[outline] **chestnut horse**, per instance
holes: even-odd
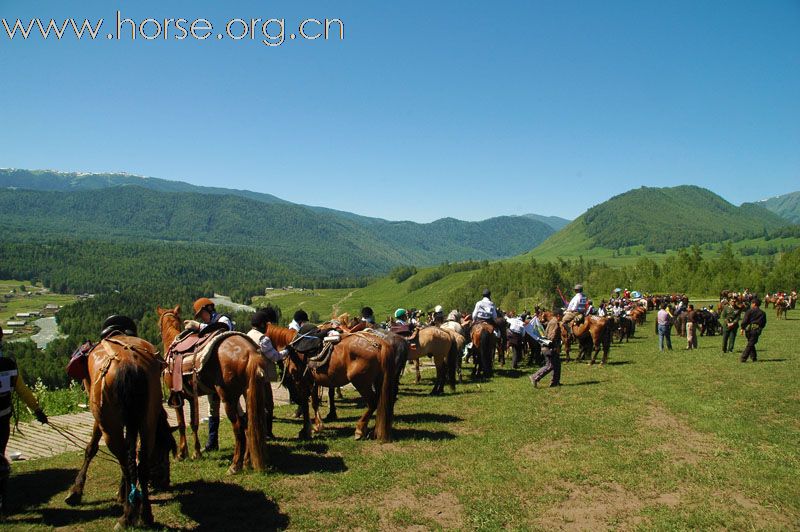
[[[215,390],[225,406],[225,412],[233,427],[235,442],[233,458],[228,473],[235,473],[241,470],[246,456],[255,470],[262,470],[265,465],[265,435],[269,429],[273,407],[272,388],[267,379],[266,362],[254,342],[244,335],[236,335],[224,338],[196,378],[205,389]],[[180,306],[170,309],[157,308],[160,330],[166,351],[181,331]],[[201,456],[198,434],[199,395],[203,395],[199,388],[196,396],[193,392],[193,386],[184,386],[183,395],[190,403],[190,419],[194,437],[194,458]],[[176,411],[180,436],[179,457],[186,458],[185,420],[182,407],[177,407]],[[247,420],[241,418],[238,411],[239,401],[244,394],[246,399]],[[164,381],[168,388],[172,382],[171,375],[164,371]]]
[[[377,335],[363,331],[351,334],[344,334],[333,349],[324,372],[311,369],[308,364],[311,354],[296,351],[288,343],[289,355],[286,360],[286,371],[293,380],[303,415],[303,425],[299,434],[300,439],[310,439],[312,430],[308,407],[310,397],[315,416],[313,431],[319,433],[322,429],[322,422],[319,412],[319,396],[313,392],[315,385],[330,388],[352,383],[367,403],[367,409],[356,424],[355,439],[359,440],[368,436],[368,424],[372,414],[376,412],[375,436],[381,441],[391,441],[391,436],[397,375],[395,353],[390,343]],[[287,339],[293,337],[294,333],[285,328],[270,324],[266,334],[278,349]]]
[[[490,378],[493,372],[492,368],[496,343],[496,338],[493,325],[487,322],[477,322],[472,325],[470,332],[473,352],[477,354],[476,362],[471,375],[475,378]]]
[[[78,504],[82,496],[89,464],[98,450],[97,445],[101,434],[110,452],[117,458],[123,473],[118,495],[123,505],[123,515],[118,523],[123,526],[153,526],[153,516],[148,492],[151,480],[156,487],[165,488],[169,486],[169,452],[175,453],[176,448],[162,404],[162,392],[160,382],[163,361],[154,346],[139,338],[117,334],[107,337],[90,352],[87,359],[89,377],[86,381],[90,407],[95,420],[92,439],[86,449],[84,462],[66,501],[70,505]]]
[[[611,322],[608,318],[593,316],[587,316],[577,325],[574,320],[571,324],[571,328],[574,338],[578,340],[580,345],[580,356],[575,360],[581,360],[587,355],[589,350],[592,349],[592,354],[589,364],[595,364],[597,355],[602,347],[603,350],[603,356],[601,360],[601,366],[607,362],[608,355],[612,341],[612,329]],[[570,351],[570,338],[562,326],[562,342],[565,346],[566,362],[570,361],[569,355]]]

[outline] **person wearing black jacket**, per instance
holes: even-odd
[[[757,360],[757,354],[755,346],[758,341],[760,335],[766,325],[766,315],[764,311],[759,308],[761,303],[758,298],[754,298],[751,303],[751,307],[744,315],[741,325],[741,334],[745,335],[748,341],[746,346],[742,353],[740,361],[745,363],[751,356],[754,363]]]

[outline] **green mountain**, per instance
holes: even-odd
[[[525,217],[540,221],[548,225],[554,229],[554,231],[558,231],[570,223],[570,220],[566,219],[556,216],[545,216],[531,213],[523,215]]]
[[[291,265],[299,270],[308,269],[328,271],[331,276],[354,276],[380,273],[402,264],[422,265],[471,259],[490,259],[517,254],[531,249],[552,233],[552,229],[540,222],[522,217],[501,217],[478,222],[465,222],[447,218],[427,224],[370,219],[369,223],[353,218],[286,202],[265,202],[234,195],[201,194],[194,192],[166,192],[128,185],[115,187],[74,191],[0,190],[0,212],[4,213],[5,240],[13,239],[15,235],[104,239],[126,239],[192,242],[244,246],[269,250],[274,260]]]
[[[590,256],[600,250],[613,250],[638,246],[649,252],[660,252],[705,243],[759,236],[786,225],[787,221],[756,204],[747,204],[737,207],[710,191],[696,186],[679,186],[670,188],[639,188],[616,196],[592,208],[526,255],[538,258]]]
[[[0,188],[66,192],[74,191],[98,190],[112,187],[127,186],[137,186],[160,192],[188,192],[215,195],[230,195],[242,197],[266,203],[291,203],[271,195],[244,190],[197,186],[188,183],[134,175],[123,173],[72,173],[46,170],[0,169]]]
[[[794,224],[800,224],[800,191],[796,191],[757,202],[755,204],[761,206]]]

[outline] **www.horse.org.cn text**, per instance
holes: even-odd
[[[0,36],[12,41],[75,39],[79,40],[140,41],[238,41],[257,42],[269,47],[281,46],[285,41],[315,41],[344,40],[344,24],[339,18],[306,18],[296,24],[294,31],[287,33],[286,18],[231,18],[219,27],[205,18],[188,19],[184,18],[147,18],[136,20],[124,16],[117,10],[113,24],[108,25],[105,19],[82,19],[67,18],[62,20],[33,18],[28,20],[1,18]]]

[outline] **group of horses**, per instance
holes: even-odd
[[[253,339],[239,332],[222,337],[201,370],[186,373],[185,368],[169,368],[155,346],[135,336],[117,332],[102,340],[88,355],[88,375],[84,382],[95,422],[81,468],[66,500],[69,505],[80,504],[90,462],[97,453],[101,436],[120,465],[122,475],[118,494],[123,506],[122,526],[150,526],[153,522],[149,490],[169,487],[169,454],[181,459],[189,457],[183,406],[176,406],[178,426],[170,429],[163,403],[163,389],[174,383],[170,371],[182,371],[184,382],[182,397],[189,405],[193,442],[192,459],[201,458],[199,435],[199,398],[214,393],[224,402],[225,413],[231,424],[235,442],[230,474],[248,467],[261,471],[267,465],[267,441],[272,433],[273,396],[266,359]],[[469,341],[474,359],[473,379],[490,378],[499,341],[495,332],[503,323],[472,322],[464,316],[435,325],[419,327],[408,337],[379,328],[350,332],[356,322],[345,315],[320,325],[314,332],[320,338],[336,331],[325,367],[317,367],[316,352],[305,350],[298,331],[269,323],[265,332],[276,349],[286,351],[283,381],[302,410],[303,424],[298,437],[305,440],[323,429],[320,407],[322,388],[329,388],[330,419],[336,416],[333,390],[351,383],[367,405],[355,428],[355,439],[374,438],[383,442],[390,441],[400,377],[407,364],[431,356],[437,371],[431,395],[442,394],[447,383],[453,390],[461,373],[462,355]],[[592,364],[602,348],[604,364],[607,360],[614,319],[588,316],[562,331],[568,362],[571,344],[580,345],[579,360],[590,355]],[[159,328],[165,352],[182,336],[183,328],[179,306],[157,309]],[[375,413],[374,432],[367,427]],[[551,316],[545,312],[540,319],[547,321]],[[243,396],[246,409],[239,408]],[[177,444],[172,430],[180,435]]]

